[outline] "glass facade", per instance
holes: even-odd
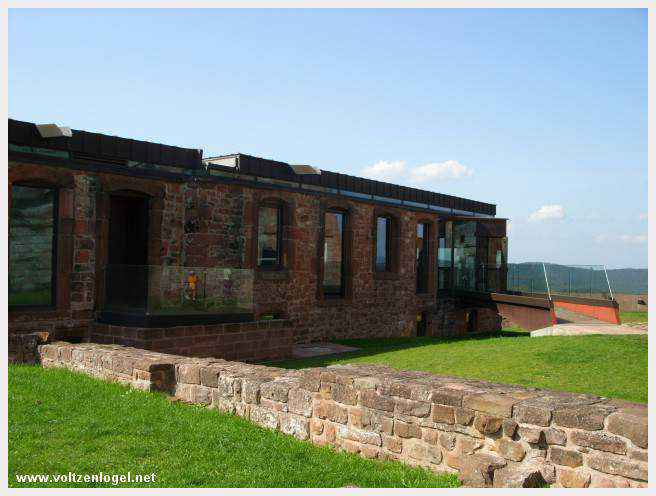
[[[21,186],[13,185],[12,190],[12,198],[10,211],[9,248],[9,306],[55,306],[54,294],[56,216],[57,190],[49,188]]]
[[[438,267],[437,274],[438,282],[437,287],[441,290],[451,288],[452,249],[453,245],[452,238],[452,224],[451,220],[446,222],[440,222],[439,225],[438,251],[437,262]]]
[[[344,254],[345,242],[344,238],[345,214],[338,212],[332,212],[330,211],[325,214],[323,270],[323,292],[325,296],[334,296],[339,297],[344,295],[344,279],[345,273]]]
[[[282,231],[281,218],[282,218],[280,206],[260,206],[258,216],[257,258],[258,266],[264,268],[278,267],[281,263],[281,237]]]
[[[470,221],[455,221],[453,224],[453,251],[454,273],[454,287],[458,289],[467,290],[476,290],[476,274],[477,262],[476,258],[477,252],[476,222]]]

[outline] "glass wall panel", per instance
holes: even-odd
[[[430,226],[424,223],[420,223],[417,225],[416,248],[416,274],[417,278],[416,285],[416,289],[418,293],[422,293],[428,291],[428,262]]]
[[[438,267],[438,289],[451,289],[451,283],[452,251],[452,224],[451,220],[446,222],[440,222],[439,226],[438,253],[437,259]]]
[[[390,269],[390,245],[391,219],[384,217],[378,217],[377,220],[376,245],[376,251],[375,266],[377,271],[385,271]]]
[[[56,189],[21,186],[12,186],[12,202],[10,210],[9,249],[9,306],[23,305],[28,306],[54,306],[54,256],[56,204]]]
[[[344,290],[344,232],[345,214],[338,212],[329,212],[325,213],[324,252],[323,291],[325,296],[343,296]]]
[[[476,221],[455,221],[453,225],[454,263],[454,288],[464,290],[476,290],[476,270],[477,266],[476,259],[477,252]]]

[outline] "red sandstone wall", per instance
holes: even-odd
[[[146,179],[122,175],[73,171],[63,168],[10,162],[10,181],[37,178],[55,178],[66,192],[61,212],[62,249],[59,256],[59,265],[65,277],[60,278],[58,309],[51,311],[11,312],[10,332],[50,331],[54,338],[83,338],[103,296],[104,276],[100,269],[106,264],[109,206],[109,194],[128,188],[150,196],[149,240],[149,264],[161,264],[255,269],[255,209],[262,200],[279,198],[289,207],[288,224],[284,231],[286,270],[273,273],[256,271],[253,296],[255,313],[259,315],[273,312],[292,321],[298,343],[344,338],[411,336],[415,331],[417,314],[425,310],[428,315],[427,335],[460,334],[466,333],[465,316],[468,308],[450,306],[442,299],[435,305],[434,277],[431,273],[431,293],[424,295],[415,294],[415,238],[417,221],[433,223],[431,237],[435,238],[437,214],[408,212],[391,206],[383,208],[355,201],[334,200],[313,195],[243,187],[204,181],[197,183]],[[321,258],[321,225],[323,209],[337,206],[350,211],[351,253],[348,296],[342,300],[323,300],[318,293]],[[373,272],[373,230],[375,213],[382,210],[398,219],[398,254],[394,272],[383,277]],[[477,316],[482,330],[499,329],[500,320],[495,312],[481,309]]]

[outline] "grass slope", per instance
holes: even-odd
[[[628,312],[620,312],[620,319],[622,323],[648,323],[648,312]]]
[[[647,403],[647,336],[590,336],[530,338],[527,333],[514,330],[502,332],[496,337],[449,340],[430,338],[339,341],[344,344],[358,347],[362,350],[345,355],[282,362],[282,367],[299,368],[340,363],[371,363],[388,365],[397,369],[418,370],[439,374],[482,379],[490,381],[566,391],[587,393]]]
[[[110,384],[64,370],[43,369],[29,366],[9,366],[9,486],[17,486],[15,474],[84,474],[157,473],[155,487],[340,487],[350,485],[365,487],[449,487],[458,485],[454,475],[436,475],[424,470],[411,468],[398,463],[372,461],[318,447],[275,432],[260,428],[242,419],[197,406],[169,402],[163,395],[132,390],[118,384]]]

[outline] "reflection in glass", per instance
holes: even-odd
[[[257,248],[258,258],[258,267],[275,267],[280,265],[281,225],[281,211],[280,207],[272,206],[263,206],[259,208]]]
[[[416,249],[416,260],[417,274],[416,289],[418,293],[422,293],[428,291],[428,263],[429,241],[429,224],[419,223],[417,226]]]
[[[328,211],[325,215],[324,250],[323,291],[325,296],[343,296],[344,290],[344,262],[343,258],[344,250],[344,230],[345,214],[338,212],[332,212]]]
[[[386,217],[378,217],[377,220],[376,243],[376,248],[375,267],[377,271],[385,271],[390,270],[390,242],[391,220]]]
[[[54,306],[53,289],[53,254],[54,246],[56,190],[49,188],[18,186],[12,186],[12,199],[10,211],[9,254],[9,305],[44,306]]]

